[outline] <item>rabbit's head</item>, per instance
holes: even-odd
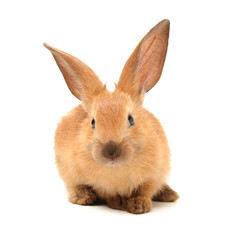
[[[168,20],[163,20],[154,27],[142,40],[138,45],[127,61],[124,67],[118,83],[114,92],[109,92],[96,75],[87,65],[78,59],[64,52],[45,44],[44,44],[51,52],[57,64],[63,75],[70,90],[74,96],[81,100],[87,116],[82,124],[80,137],[86,146],[86,151],[90,153],[95,161],[101,164],[108,165],[122,165],[129,161],[141,151],[141,146],[145,144],[145,136],[151,134],[146,127],[146,117],[142,111],[142,104],[145,93],[149,91],[157,82],[161,75],[166,55],[168,43],[169,29],[170,24]]]

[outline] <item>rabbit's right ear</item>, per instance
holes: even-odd
[[[142,102],[142,96],[144,96],[144,93],[149,91],[158,81],[161,75],[167,51],[169,32],[170,24],[169,20],[165,19],[159,23],[146,34],[146,35],[138,45],[127,61],[124,67],[118,83],[118,87],[123,91],[129,94],[135,102]]]
[[[83,102],[84,106],[90,105],[93,97],[99,93],[104,89],[103,85],[97,76],[90,67],[89,67],[84,63],[71,55],[60,50],[52,47],[44,42],[44,46],[49,50],[50,50],[59,68],[63,75],[68,87],[74,96]]]

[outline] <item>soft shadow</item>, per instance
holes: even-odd
[[[152,207],[153,211],[159,209],[169,209],[176,208],[178,204],[177,200],[176,202],[159,202],[153,201],[153,203]]]
[[[94,205],[82,206],[83,207],[88,207],[93,210],[93,209],[97,211],[106,213],[112,215],[110,214],[119,215],[132,215],[131,213],[126,212],[126,211],[109,208],[106,203],[107,202],[100,200],[102,201],[97,201]],[[152,208],[151,213],[157,212],[160,211],[170,210],[176,208],[177,208],[178,202],[179,201],[173,202],[161,202],[153,201],[152,204]],[[136,215],[132,214],[135,216],[139,215],[138,214]],[[140,215],[142,215],[141,213]],[[144,213],[143,215],[145,215]]]

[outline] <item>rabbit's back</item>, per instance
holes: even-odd
[[[68,147],[68,144],[71,144],[73,140],[77,137],[77,134],[80,130],[82,124],[87,115],[83,108],[81,104],[80,104],[69,112],[66,116],[62,117],[61,122],[58,124],[55,135],[55,148],[63,148]]]
[[[69,112],[66,116],[63,117],[57,127],[55,134],[55,143],[54,147],[55,151],[55,159],[57,167],[59,171],[60,176],[64,179],[66,186],[67,184],[67,180],[70,179],[76,175],[76,171],[74,170],[76,162],[73,161],[74,158],[72,157],[78,150],[79,146],[79,142],[78,137],[81,132],[82,125],[87,116],[87,115],[83,108],[81,104],[80,104]]]

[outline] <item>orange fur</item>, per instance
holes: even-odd
[[[115,91],[110,93],[90,68],[75,57],[47,45],[46,46],[52,53],[71,91],[77,98],[81,99],[83,104],[79,105],[67,114],[58,125],[55,136],[55,146],[56,162],[60,175],[64,182],[69,194],[69,201],[79,204],[92,204],[99,198],[105,200],[110,207],[124,210],[134,213],[142,213],[150,211],[152,198],[166,201],[168,197],[163,194],[171,195],[171,190],[161,191],[166,188],[166,179],[170,169],[170,153],[167,140],[161,125],[154,115],[142,107],[143,95],[156,84],[161,74],[166,54],[169,28],[169,20],[164,20],[154,27],[144,38],[130,57],[125,66]],[[120,154],[116,159],[109,159],[103,154],[103,150],[109,141],[114,142],[113,146],[117,146]],[[129,115],[134,116],[134,124],[129,127],[128,120]],[[95,129],[90,125],[93,118],[95,122]],[[177,200],[171,197],[170,201]]]

